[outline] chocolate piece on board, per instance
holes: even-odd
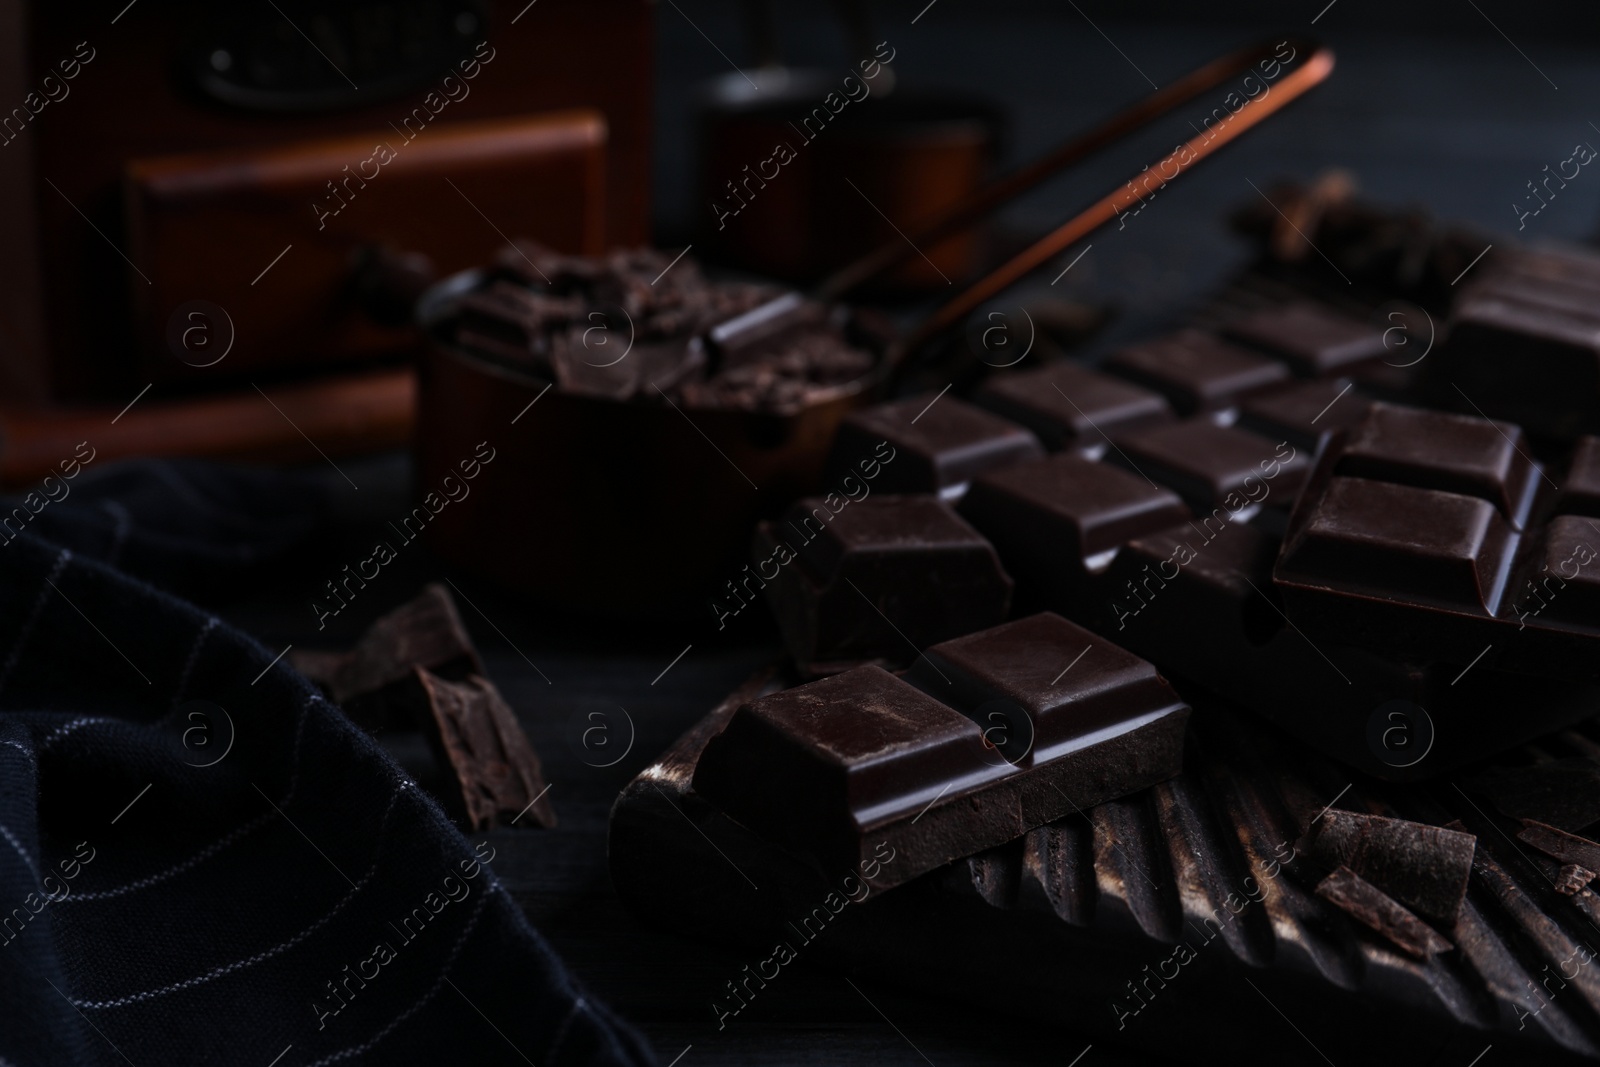
[[[1405,907],[1345,866],[1340,866],[1317,885],[1316,893],[1390,941],[1413,957],[1420,959],[1448,951],[1454,946]]]
[[[1095,693],[1109,681],[1101,671],[1065,672],[1058,689],[1029,682],[1022,707],[998,687],[973,707],[974,692],[1007,673],[995,650],[968,646],[952,655],[967,664],[969,685],[958,696],[954,677],[939,698],[870,664],[753,701],[738,708],[723,731],[709,741],[694,773],[694,791],[755,832],[806,855],[823,871],[853,871],[888,850],[895,858],[863,876],[878,889],[892,887],[965,855],[1020,837],[1029,830],[1092,804],[1137,791],[1179,772],[1188,710],[1167,687],[1130,675],[1119,718],[1054,747],[1048,758],[1034,763],[1014,743],[1019,725],[1046,721],[1051,737],[1071,734],[1072,696]],[[1064,667],[1093,640],[1075,629],[1070,636],[1058,630],[1034,635],[1035,651]],[[969,717],[1002,706],[1009,714],[994,722]],[[929,650],[930,661],[944,654],[944,645]],[[1117,699],[1101,695],[1103,711]],[[944,682],[935,666],[931,686]]]
[[[1476,844],[1475,835],[1406,820],[1332,809],[1325,812],[1310,831],[1310,855],[1329,866],[1346,866],[1402,904],[1431,919],[1450,924],[1459,912],[1471,874]]]
[[[1518,834],[1518,839],[1565,864],[1576,864],[1591,871],[1600,870],[1600,844],[1531,819],[1523,819],[1523,828]]]

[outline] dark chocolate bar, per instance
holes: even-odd
[[[877,444],[886,440],[894,449],[894,461],[885,463],[876,487],[879,492],[959,494],[969,480],[983,471],[1045,454],[1039,440],[1026,429],[954,397],[934,394],[907,398],[855,412],[840,423],[829,464],[832,476],[850,472],[859,458],[871,454]]]
[[[1377,403],[1362,422],[1328,448],[1295,511],[1274,574],[1288,617],[1312,639],[1333,640],[1387,652],[1548,677],[1584,679],[1600,678],[1600,565],[1600,522],[1564,512],[1564,497],[1530,456],[1517,426],[1470,417]]]
[[[1136,791],[1178,773],[1189,710],[1149,665],[1058,616],[1041,614],[934,647],[905,680],[868,665],[753,701],[739,708],[722,732],[710,741],[693,777],[695,790],[741,823],[809,857],[825,871],[854,871],[886,846],[896,858],[865,880],[879,889],[897,885],[962,856],[1002,843],[1083,807]]]
[[[1423,778],[1498,751],[1585,715],[1600,698],[1600,685],[1570,676],[1537,677],[1474,665],[1471,686],[1455,684],[1482,645],[1463,654],[1406,655],[1399,649],[1345,635],[1308,635],[1286,612],[1272,573],[1287,515],[1309,454],[1284,441],[1198,419],[1129,435],[1098,462],[1068,454],[999,468],[975,479],[958,509],[994,545],[1016,585],[1014,600],[1020,607],[1054,609],[1124,645],[1175,677],[1238,701],[1309,743],[1381,778]],[[1456,483],[1489,492],[1480,461],[1444,469],[1438,456],[1418,458],[1384,445],[1393,435],[1392,426],[1373,436],[1356,464],[1410,478],[1437,467]],[[1227,463],[1228,451],[1204,446],[1218,436],[1255,465],[1253,470]],[[1371,406],[1357,394],[1333,392],[1321,406],[1346,404]],[[1587,610],[1584,593],[1569,579],[1567,611]],[[1562,499],[1590,502],[1588,473]],[[1521,458],[1495,433],[1511,475]],[[1526,471],[1503,497],[1520,500]],[[1558,619],[1557,602],[1546,596],[1548,618]],[[1507,717],[1508,705],[1538,711]],[[1434,731],[1435,720],[1455,724],[1449,731]],[[1193,515],[1173,490],[1189,496]],[[1571,521],[1553,524],[1559,534]]]
[[[1196,709],[1184,771],[1144,793],[1073,813],[892,892],[861,894],[820,925],[809,916],[853,871],[821,870],[726,815],[689,786],[706,744],[755,693],[748,688],[711,713],[630,784],[613,810],[608,847],[613,884],[631,912],[673,931],[770,954],[774,943],[800,944],[812,966],[882,981],[971,1010],[1058,1024],[1065,1003],[1086,1038],[1171,1058],[1174,1032],[1204,1036],[1206,1062],[1259,1057],[1264,1039],[1293,1059],[1344,1064],[1437,1062],[1466,1065],[1494,1045],[1482,1062],[1573,1064],[1600,1060],[1600,1025],[1591,963],[1600,898],[1590,887],[1565,896],[1551,888],[1560,866],[1515,840],[1516,824],[1497,817],[1470,784],[1392,786],[1357,777],[1221,704]],[[1296,839],[1329,803],[1447,829],[1457,825],[1476,838],[1467,893],[1452,925],[1434,929],[1455,947],[1446,951],[1419,929],[1418,956],[1314,890],[1323,876],[1298,849]],[[1549,738],[1539,748],[1561,754],[1600,751],[1600,723]],[[1507,769],[1542,757],[1530,748],[1508,756]],[[719,988],[711,995],[732,1010],[739,1003]]]
[[[758,573],[766,580],[766,597],[792,655],[805,674],[827,673],[866,661],[904,666],[931,644],[1004,621],[1010,606],[1012,585],[991,544],[935,496],[872,496],[831,509],[824,498],[806,498],[794,504],[780,521],[760,524],[752,553]]]

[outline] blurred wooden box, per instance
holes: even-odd
[[[351,273],[366,248],[425,250],[441,273],[451,273],[484,263],[511,237],[530,237],[566,252],[597,254],[605,249],[604,197],[606,129],[598,112],[578,111],[425,130],[411,142],[392,132],[257,150],[236,150],[136,161],[129,166],[127,193],[128,254],[150,280],[133,284],[135,326],[147,377],[161,383],[215,383],[262,371],[329,369],[390,354],[414,340],[412,328],[381,324],[363,310]],[[231,344],[224,361],[214,365],[181,341],[190,315],[172,321],[172,309],[200,300],[226,311],[226,336],[205,339],[219,357],[222,343]],[[200,317],[208,334],[225,328]]]
[[[647,241],[654,5],[647,0],[282,0],[275,4],[219,5],[192,0],[150,0],[88,7],[0,0],[0,249],[0,404],[127,398],[146,382],[134,312],[163,325],[179,303],[203,298],[228,308],[266,264],[253,245],[226,272],[210,271],[211,293],[186,293],[186,275],[175,275],[157,297],[155,277],[131,242],[122,184],[129,161],[230,149],[268,150],[399,127],[433,93],[429,127],[408,147],[411,152],[465,124],[562,109],[591,108],[603,115],[610,136],[605,165],[605,244],[633,244]],[[492,51],[464,95],[443,85],[485,40]],[[484,223],[441,182],[453,206],[434,194],[385,211],[462,211]],[[278,247],[318,238],[318,218],[306,204],[303,225],[286,228]],[[274,334],[285,367],[302,362],[293,333]],[[383,347],[367,336],[347,354],[358,359]],[[311,323],[306,308],[284,303],[279,314]],[[298,247],[274,268],[290,274]]]

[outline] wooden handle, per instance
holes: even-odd
[[[1332,52],[1318,45],[1302,63],[1258,99],[1247,99],[1239,108],[1208,131],[1198,130],[1194,137],[1021,252],[979,280],[923,321],[900,345],[899,352],[908,354],[1038,267],[1104,225],[1124,215],[1199,162],[1230,143],[1329,76],[1335,63]],[[1250,69],[1248,61],[1241,69],[1236,64],[1266,54],[1265,47],[1255,52],[1240,53],[1219,69],[1203,68],[1219,79]],[[1158,188],[1151,189],[1152,177]]]

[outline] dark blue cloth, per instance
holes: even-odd
[[[428,1064],[645,1065],[654,1061],[643,1041],[577,984],[496,879],[494,848],[465,838],[402,770],[271,650],[156,585],[212,593],[316,531],[324,511],[314,487],[294,477],[189,464],[145,463],[81,478],[71,496],[40,509],[23,532],[0,543],[0,1066],[232,1064]]]

